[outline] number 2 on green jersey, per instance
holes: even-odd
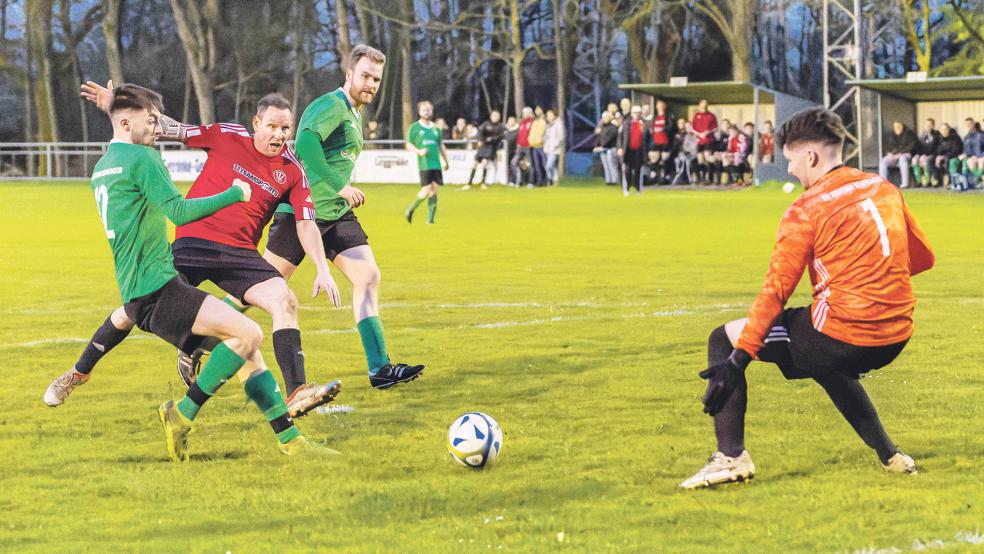
[[[104,184],[95,189],[95,198],[107,238],[108,239],[115,239],[115,232],[108,227],[107,213],[109,196],[107,187]]]

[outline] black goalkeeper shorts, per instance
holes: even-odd
[[[856,379],[866,372],[884,367],[894,361],[904,348],[908,340],[886,346],[857,346],[835,339],[813,328],[810,307],[787,308],[773,323],[758,356],[759,360],[777,364],[786,379],[812,378],[838,372]]]

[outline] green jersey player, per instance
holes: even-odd
[[[348,62],[343,86],[316,99],[305,109],[299,122],[295,150],[303,165],[309,180],[315,205],[316,222],[321,232],[326,256],[353,284],[353,311],[367,359],[370,383],[374,388],[383,389],[418,378],[425,366],[390,362],[379,315],[379,292],[380,272],[366,234],[352,210],[365,202],[365,193],[351,185],[352,172],[363,143],[361,108],[371,102],[377,91],[382,77],[385,57],[378,49],[359,44],[352,51]],[[285,278],[289,278],[305,256],[297,238],[294,216],[287,207],[281,207],[270,228],[264,258],[280,271]]]
[[[142,87],[128,84],[115,88],[109,111],[115,135],[105,154],[95,165],[91,181],[99,215],[112,251],[117,279],[123,305],[110,315],[87,346],[83,359],[122,341],[134,325],[161,338],[189,353],[208,335],[221,339],[197,380],[178,403],[168,400],[158,410],[165,432],[169,457],[174,461],[188,460],[187,436],[202,405],[248,361],[256,368],[265,368],[259,349],[262,333],[258,325],[223,302],[194,287],[175,270],[167,235],[166,218],[179,225],[200,219],[237,202],[250,200],[251,188],[237,178],[230,187],[217,195],[185,200],[176,189],[157,150],[150,147],[161,133],[161,95]],[[287,406],[269,370],[257,370],[244,385],[248,397],[255,401],[274,429],[285,453],[293,453],[307,444],[287,414]],[[56,380],[44,395],[49,406],[89,378],[74,367]]]
[[[437,201],[438,187],[443,185],[443,176],[442,169],[448,169],[447,155],[442,140],[442,130],[433,123],[433,105],[428,101],[418,102],[418,111],[419,119],[411,125],[407,132],[406,141],[406,148],[417,154],[421,188],[417,195],[406,210],[405,216],[408,222],[412,224],[412,219],[415,209],[426,199],[428,203],[428,224],[433,224],[437,207]]]

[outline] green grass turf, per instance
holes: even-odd
[[[742,316],[761,284],[778,219],[793,197],[772,187],[733,192],[661,191],[624,199],[618,190],[587,184],[550,190],[442,191],[437,225],[406,224],[401,213],[417,189],[409,186],[365,186],[369,203],[358,211],[382,269],[382,312],[390,351],[396,361],[427,363],[422,379],[388,392],[371,391],[351,312],[309,297],[312,266],[305,264],[292,283],[299,296],[309,377],[344,380],[340,403],[356,407],[351,415],[310,415],[298,422],[305,434],[343,451],[341,459],[286,459],[277,452],[270,430],[233,381],[204,408],[193,437],[191,463],[169,463],[155,408],[180,390],[172,347],[139,331],[102,361],[91,381],[55,410],[40,402],[46,385],[74,362],[85,340],[119,300],[108,250],[87,183],[17,183],[3,184],[2,240],[0,427],[0,551],[396,552],[579,551],[851,551],[871,547],[910,549],[920,541],[947,540],[984,526],[981,333],[984,302],[984,195],[914,193],[906,196],[937,250],[938,267],[915,279],[917,333],[898,362],[864,380],[892,437],[921,465],[918,477],[888,476],[814,383],[784,381],[773,366],[751,365],[747,443],[759,470],[755,482],[699,492],[682,492],[676,486],[701,466],[714,447],[711,421],[700,410],[706,336],[719,323]],[[491,470],[478,473],[453,464],[445,451],[446,429],[456,416],[473,409],[496,417],[506,432],[502,456]],[[267,315],[251,312],[266,330],[263,352],[277,377]],[[806,304],[809,286],[801,286],[792,304]],[[351,290],[336,271],[345,298]]]

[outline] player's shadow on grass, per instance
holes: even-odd
[[[216,452],[207,452],[191,454],[190,461],[199,462],[211,462],[229,460],[239,460],[248,457],[249,453],[245,451],[233,450],[234,451]],[[165,463],[172,463],[170,459],[166,456],[161,456],[153,455],[147,456],[130,455],[117,459],[120,464],[126,464]]]

